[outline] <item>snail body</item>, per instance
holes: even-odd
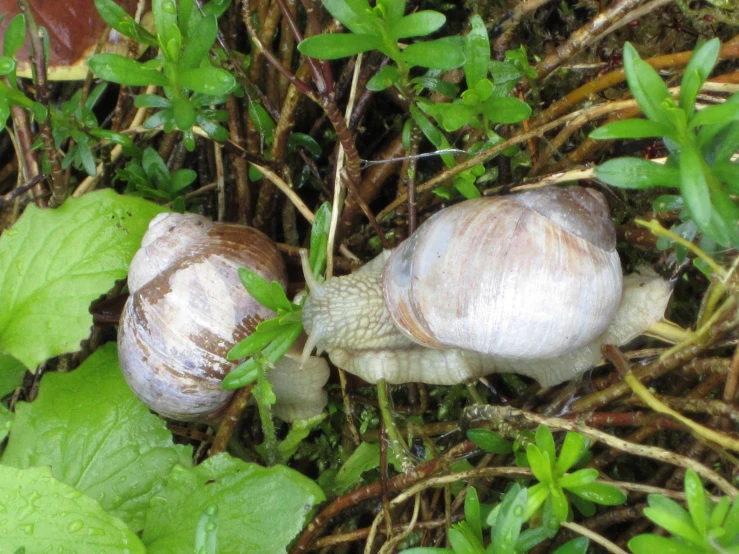
[[[628,278],[624,286],[613,226],[604,197],[596,191],[574,187],[567,189],[549,187],[506,197],[493,197],[466,201],[435,214],[393,252],[385,254],[355,274],[313,285],[303,310],[304,324],[309,336],[308,347],[327,351],[333,363],[373,383],[381,379],[394,383],[416,381],[434,384],[452,384],[494,372],[518,372],[534,377],[543,385],[552,385],[571,378],[596,363],[604,340],[624,344],[661,319],[670,291],[666,283],[655,276]]]
[[[199,215],[167,213],[153,219],[129,270],[130,295],[122,314],[119,329],[119,361],[127,382],[142,401],[161,415],[180,420],[213,421],[221,416],[234,392],[221,388],[222,378],[237,365],[226,358],[228,351],[238,342],[253,332],[260,321],[274,317],[274,313],[261,305],[244,290],[237,273],[238,267],[247,266],[267,280],[287,284],[284,263],[274,244],[261,232],[245,226],[217,223]],[[303,383],[306,404],[321,405],[308,410],[311,414],[320,412],[325,393],[321,389],[329,374],[324,362],[313,358],[303,372],[313,384]],[[280,373],[297,371],[299,363],[287,357],[283,363],[269,371]],[[294,399],[283,411],[291,419],[293,414],[304,418],[299,406],[300,401]]]

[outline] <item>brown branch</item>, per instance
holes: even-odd
[[[346,509],[366,500],[379,497],[382,492],[382,485],[378,482],[358,489],[337,498],[317,514],[304,530],[291,550],[291,554],[299,554],[307,552],[312,547],[312,543],[317,534],[335,517]],[[404,489],[434,474],[447,464],[476,450],[476,446],[468,440],[452,448],[443,455],[421,465],[412,474],[400,474],[387,482],[388,492],[396,492]]]
[[[51,181],[50,186],[52,195],[49,201],[49,207],[54,208],[60,206],[66,197],[68,185],[58,158],[52,132],[49,93],[47,85],[46,63],[42,35],[31,10],[27,0],[17,0],[20,12],[24,14],[28,25],[30,40],[30,47],[32,59],[35,69],[35,81],[37,89],[36,93],[37,99],[47,110],[47,117],[40,124],[40,132],[45,152],[51,168]]]

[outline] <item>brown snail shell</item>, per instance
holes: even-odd
[[[157,216],[151,223],[141,248],[132,261],[129,276],[130,297],[125,305],[119,328],[119,359],[125,378],[138,397],[155,411],[167,417],[182,420],[214,421],[221,415],[234,391],[221,388],[223,377],[237,365],[226,359],[227,352],[239,341],[254,331],[258,323],[276,315],[252,298],[243,287],[237,273],[238,267],[247,266],[267,280],[286,284],[286,274],[283,260],[275,245],[261,232],[245,226],[216,223],[198,215],[169,213]]]

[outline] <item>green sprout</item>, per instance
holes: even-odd
[[[0,77],[7,78],[7,84],[0,79],[0,131],[4,130],[10,115],[10,106],[18,106],[30,110],[38,121],[46,119],[47,113],[46,108],[41,104],[31,100],[22,93],[18,88],[16,72],[17,63],[14,57],[25,41],[26,33],[26,23],[24,14],[19,14],[10,21],[3,38],[3,54],[0,58]],[[0,22],[6,17],[3,13],[0,17]]]
[[[516,483],[511,487],[502,500],[492,511],[485,510],[488,514],[486,519],[475,488],[471,487],[467,491],[464,507],[465,519],[453,525],[448,534],[449,542],[452,548],[418,547],[405,550],[402,554],[519,554],[528,552],[543,541],[554,537],[559,529],[559,522],[553,514],[550,503],[544,519],[537,527],[526,526],[525,513],[529,490]],[[587,538],[581,537],[570,541],[555,550],[553,554],[586,554],[589,543]],[[490,527],[490,543],[485,547],[483,529]]]
[[[723,247],[739,245],[739,207],[731,195],[739,194],[739,163],[732,161],[732,156],[739,147],[739,92],[732,95],[725,103],[696,110],[695,102],[699,91],[717,63],[720,44],[719,39],[715,38],[696,48],[689,62],[682,80],[678,103],[674,100],[667,87],[655,70],[640,58],[633,46],[626,42],[623,51],[624,68],[631,92],[647,119],[616,121],[593,131],[589,137],[599,139],[635,139],[661,137],[670,153],[664,165],[640,158],[623,157],[608,161],[596,168],[596,177],[610,185],[624,188],[643,189],[659,186],[678,188],[682,199],[683,219],[692,221],[707,238]],[[689,225],[679,230],[680,234],[695,235]]]
[[[629,541],[628,546],[634,554],[652,554],[656,552],[668,552],[676,554],[714,554],[739,553],[739,500],[735,500],[733,505],[728,497],[722,497],[718,503],[713,503],[707,496],[700,478],[693,470],[689,469],[685,475],[684,485],[687,502],[687,511],[674,501],[662,495],[648,495],[649,507],[644,509],[644,513],[649,519],[669,532],[674,536],[669,537],[647,534],[638,535]]]
[[[430,35],[442,27],[447,18],[439,12],[431,10],[423,10],[405,16],[406,0],[378,0],[373,9],[366,0],[323,0],[323,4],[330,14],[344,25],[351,32],[318,35],[307,38],[298,45],[298,50],[304,55],[318,59],[331,60],[347,57],[371,50],[378,50],[392,60],[395,64],[386,66],[372,83],[376,91],[381,83],[400,83],[402,87],[408,81],[410,69],[417,66],[442,70],[454,69],[464,64],[464,53],[457,36],[410,44],[401,51],[398,41],[405,39]]]
[[[159,47],[160,56],[144,63],[120,55],[104,53],[92,56],[88,62],[91,71],[104,80],[131,86],[159,85],[166,95],[141,94],[135,98],[135,107],[157,109],[143,124],[147,129],[162,126],[165,132],[180,128],[187,149],[193,151],[195,146],[193,126],[198,124],[213,140],[224,141],[228,139],[228,131],[218,123],[227,119],[226,111],[213,109],[212,105],[224,103],[226,95],[237,90],[235,78],[228,72],[216,66],[209,55],[218,35],[217,17],[227,9],[230,1],[214,0],[204,5],[201,11],[193,0],[180,0],[178,7],[174,0],[152,0],[152,6],[156,35],[152,35],[112,0],[95,0],[95,4],[103,20],[113,28],[145,45]]]
[[[585,515],[593,515],[595,509],[594,504],[611,506],[623,504],[626,500],[626,493],[611,485],[595,482],[599,474],[598,470],[590,468],[580,469],[572,473],[567,472],[574,466],[588,453],[589,441],[582,435],[572,432],[567,433],[558,458],[555,453],[555,443],[550,428],[540,425],[536,431],[535,444],[528,444],[526,448],[526,457],[533,473],[539,483],[530,487],[526,509],[526,520],[538,512],[547,500],[551,499],[554,512],[559,521],[566,521],[569,513],[569,499]]]

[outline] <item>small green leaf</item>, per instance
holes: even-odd
[[[708,523],[707,519],[705,494],[702,482],[694,470],[688,469],[685,475],[685,490],[688,509],[694,524],[699,533],[705,537]]]
[[[179,67],[185,69],[197,68],[207,56],[216,39],[218,31],[217,21],[215,16],[207,16],[198,24],[196,32],[188,36],[188,40],[180,60]]]
[[[614,486],[604,483],[594,482],[583,486],[575,487],[569,487],[568,491],[580,497],[598,504],[611,506],[620,505],[626,501],[627,497],[625,493]]]
[[[381,68],[380,71],[369,80],[366,86],[368,90],[378,92],[387,89],[400,79],[401,75],[397,66],[389,64]]]
[[[232,74],[222,69],[210,67],[202,67],[186,70],[179,74],[179,82],[184,88],[200,93],[215,96],[225,95],[233,91],[237,86],[236,80]]]
[[[197,173],[193,170],[185,168],[176,171],[172,177],[171,192],[174,194],[181,192],[185,188],[191,185],[197,177]]]
[[[13,58],[17,52],[22,46],[25,41],[26,29],[25,14],[17,14],[10,22],[5,30],[5,35],[3,39],[3,55],[9,58]]]
[[[169,81],[160,71],[146,67],[139,62],[120,55],[103,53],[92,56],[88,61],[88,65],[91,71],[98,77],[104,80],[131,86],[143,86],[154,85],[165,86],[169,85]]]
[[[707,235],[710,227],[712,231],[711,235],[721,246],[739,245],[739,207],[735,201],[723,190],[717,189],[711,194],[712,204],[712,214],[711,221],[708,227],[701,228]]]
[[[512,452],[512,444],[497,433],[491,430],[479,428],[481,429],[471,429],[467,431],[467,438],[477,446],[487,452],[497,454],[507,454]]]
[[[554,483],[550,483],[549,487],[550,493],[549,500],[552,504],[553,511],[556,517],[560,521],[566,521],[569,511],[569,504],[563,490]]]
[[[658,186],[679,187],[680,179],[680,173],[677,168],[638,158],[622,157],[609,160],[596,168],[595,176],[606,184],[622,188],[639,189],[644,189]]]
[[[173,104],[172,103],[174,119],[179,129],[190,129],[195,122],[196,116],[196,110],[187,98],[174,99]]]
[[[629,119],[631,120],[616,121],[608,124],[597,129],[590,133],[589,138],[602,140],[611,139],[633,139],[657,137],[661,137],[671,134],[671,129],[667,126],[653,121],[641,119]]]
[[[458,524],[448,531],[448,539],[455,553],[456,554],[479,554],[480,550],[475,543],[472,537],[468,533],[464,533],[462,529],[460,529],[460,524]]]
[[[220,17],[229,8],[231,4],[231,0],[212,0],[203,6],[203,11],[205,15],[212,15],[216,17]]]
[[[382,7],[387,23],[391,26],[398,22],[402,18],[406,8],[406,0],[377,0],[376,4]]]
[[[737,195],[739,194],[739,163],[735,162],[720,162],[715,164],[710,168],[713,175],[722,180],[728,187],[731,193]]]
[[[331,204],[326,202],[316,211],[313,223],[311,228],[309,258],[310,266],[314,276],[319,280],[323,279],[326,266],[326,262],[328,238],[331,220]]]
[[[530,106],[516,97],[505,97],[491,97],[482,104],[482,110],[487,119],[492,123],[499,123],[510,124],[517,123],[526,119],[530,116],[531,112]]]
[[[649,507],[644,509],[644,514],[652,521],[665,529],[674,535],[692,543],[696,546],[703,546],[704,540],[700,533],[696,530],[690,517],[686,514],[687,517],[677,517],[672,513],[664,511],[654,507]]]
[[[178,18],[177,5],[174,0],[152,0],[152,10],[154,18],[154,22],[157,36],[163,51],[167,51],[169,43],[173,43],[174,48],[167,54],[172,61],[176,61],[175,50],[178,57],[181,41],[181,37],[178,25]]]
[[[554,461],[556,457],[555,443],[553,435],[550,429],[544,425],[539,425],[536,430],[535,435],[535,442],[540,451],[548,457],[550,461]]]
[[[524,517],[524,521],[528,521],[539,509],[543,505],[550,495],[550,489],[548,484],[540,482],[533,486],[528,488],[528,499],[526,507],[526,511]]]
[[[331,15],[354,33],[360,33],[365,32],[368,26],[366,22],[372,18],[376,17],[372,12],[371,8],[366,0],[352,0],[348,2],[347,0],[322,0],[322,4]]]
[[[679,105],[689,117],[693,112],[695,100],[698,92],[703,84],[707,79],[717,62],[720,46],[720,40],[717,38],[713,38],[695,49],[687,66],[681,84],[681,88],[679,98]]]
[[[527,458],[530,466],[535,477],[542,483],[548,484],[553,482],[553,478],[551,470],[551,463],[548,453],[542,451],[535,444],[529,444],[526,450]]]
[[[583,486],[593,482],[597,478],[599,474],[598,470],[591,468],[584,468],[586,469],[581,469],[571,474],[564,475],[557,480],[557,484],[561,487],[566,489]]]
[[[525,510],[528,500],[528,490],[516,483],[506,494],[503,499],[496,519],[493,525],[492,538],[492,554],[515,554],[515,550],[521,531],[521,527],[523,523],[525,514]]]
[[[405,48],[402,52],[401,57],[410,67],[419,66],[433,69],[446,70],[450,70],[462,66],[465,60],[464,53],[457,40],[449,40],[454,37],[449,37],[431,41],[414,43]]]
[[[477,111],[474,107],[458,103],[451,104],[440,104],[436,106],[436,111],[441,114],[442,118],[441,123],[444,129],[449,132],[453,132],[458,130],[469,123],[475,118]]]
[[[465,36],[464,53],[465,57],[464,68],[466,82],[468,89],[473,89],[477,83],[487,77],[490,60],[490,48],[488,32],[482,19],[479,15],[474,15],[470,20],[471,31]]]
[[[378,468],[380,461],[380,447],[379,443],[370,443],[362,442],[341,467],[334,478],[332,488],[337,494],[341,494],[360,484],[362,475],[366,472]]]
[[[464,509],[465,519],[478,541],[482,543],[483,539],[482,532],[482,522],[480,510],[480,505],[476,489],[470,486],[465,497]]]
[[[571,469],[584,455],[589,445],[589,439],[578,433],[572,432],[568,432],[565,437],[556,466],[557,474],[562,475]]]
[[[292,132],[288,139],[288,150],[291,152],[295,152],[299,148],[303,148],[309,152],[314,157],[318,157],[322,154],[322,149],[319,143],[312,137],[306,133]]]
[[[274,297],[274,290],[269,282],[260,275],[249,268],[241,267],[238,271],[239,276],[245,288],[253,298],[262,305],[276,312],[280,303],[280,299]]]
[[[592,517],[596,514],[597,510],[595,503],[575,495],[570,495],[569,499],[573,507],[575,508],[586,517]]]
[[[475,185],[475,179],[467,179],[460,175],[456,175],[453,181],[455,189],[466,198],[469,199],[480,198],[481,194],[479,190]]]
[[[628,545],[629,549],[635,554],[654,554],[658,552],[660,554],[696,554],[695,546],[686,545],[669,538],[656,535],[645,535],[639,535],[629,540]]]
[[[700,228],[707,225],[711,218],[711,202],[709,188],[703,168],[704,161],[696,148],[692,145],[686,145],[681,149],[679,166],[680,176],[680,192],[691,215]]]
[[[724,544],[729,544],[739,536],[739,499],[735,499],[723,523],[722,528],[726,530],[726,533],[721,541]]]
[[[653,68],[641,59],[632,45],[626,41],[623,50],[623,61],[629,87],[634,97],[644,113],[650,120],[667,125],[671,122],[667,116],[664,103],[673,104],[672,98],[664,82]]]
[[[437,127],[433,125],[415,105],[411,105],[409,110],[414,121],[419,128],[432,144],[438,149],[442,149],[449,148],[449,144],[446,138]],[[441,157],[447,167],[453,167],[456,163],[452,154],[443,154]]]
[[[724,103],[707,107],[697,112],[690,120],[689,127],[694,128],[699,126],[724,123],[734,121],[739,121],[739,106],[735,103]]]
[[[266,347],[262,351],[262,356],[267,364],[274,364],[282,357],[297,339],[303,329],[302,324],[298,323],[290,325],[284,327],[284,331]],[[225,377],[222,386],[226,389],[233,389],[241,387],[253,382],[255,378],[254,373],[256,367],[258,377],[259,371],[258,364],[254,358],[251,358],[232,371]]]
[[[339,33],[335,34],[325,34],[309,37],[298,44],[298,50],[306,56],[317,59],[330,60],[343,58],[355,55],[361,52],[377,49],[381,46],[381,42],[375,36],[364,34],[346,34]]]
[[[134,106],[138,108],[166,108],[171,106],[171,101],[167,98],[158,95],[146,94],[140,94],[134,100]]]
[[[150,46],[156,46],[157,42],[156,37],[140,25],[122,8],[112,0],[95,0],[95,6],[98,12],[105,23],[122,34],[133,38]]]
[[[390,28],[389,35],[392,40],[398,40],[410,37],[423,36],[429,35],[443,26],[446,22],[446,18],[442,13],[431,10],[423,10],[407,15]]]
[[[251,334],[235,345],[228,353],[227,358],[230,360],[238,360],[255,354],[263,349],[276,338],[283,333],[283,328],[279,326],[275,326],[275,328],[267,330],[260,330],[259,327]]]
[[[265,137],[265,142],[271,143],[273,132],[275,128],[275,124],[264,107],[253,101],[248,104],[249,115],[256,129],[261,135]]]
[[[586,554],[588,550],[589,544],[588,538],[584,537],[580,537],[569,541],[561,546],[555,550],[553,554]]]

